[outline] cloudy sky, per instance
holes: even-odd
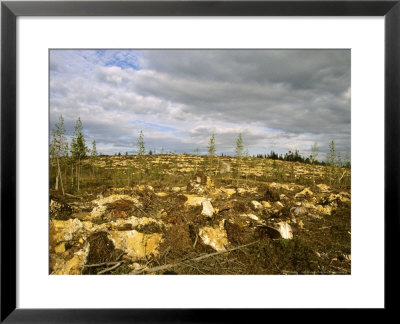
[[[351,121],[350,110],[350,51],[346,50],[50,50],[50,129],[62,114],[64,118],[68,136],[72,135],[74,125],[78,116],[82,119],[87,144],[96,139],[98,152],[105,154],[126,153],[135,153],[139,131],[143,130],[146,150],[183,153],[192,153],[197,147],[205,154],[210,136],[215,133],[217,153],[233,154],[238,133],[242,133],[244,143],[250,154],[267,153],[271,150],[281,153],[297,149],[304,155],[309,155],[311,145],[315,142],[319,143],[322,159],[331,140],[335,141],[337,152],[350,152]]]

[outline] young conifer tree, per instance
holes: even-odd
[[[312,165],[316,162],[317,162],[319,153],[319,147],[317,142],[315,142],[311,147],[311,152],[312,152],[310,156],[310,161]],[[315,178],[314,171],[314,167],[312,167],[312,175],[313,185],[315,185]]]
[[[212,135],[209,140],[208,151],[209,156],[210,154],[210,172],[212,172],[213,162],[213,161],[215,154],[216,150],[215,143],[215,134],[212,134]]]
[[[81,163],[81,161],[85,158],[88,151],[88,147],[87,147],[83,132],[83,126],[79,116],[74,128],[74,134],[71,141],[71,154],[76,166],[77,189],[79,192],[80,185]]]
[[[329,181],[331,185],[334,177],[335,171],[335,160],[336,156],[335,149],[335,145],[334,140],[332,140],[329,145],[329,151],[327,154],[326,159],[326,163],[329,169],[329,174],[328,172],[329,177]]]
[[[58,184],[60,180],[63,196],[64,194],[64,189],[61,170],[60,163],[60,158],[67,155],[68,145],[67,138],[66,140],[65,133],[64,120],[61,114],[59,120],[55,125],[52,131],[52,139],[50,147],[50,153],[51,157],[55,158],[57,163],[57,174],[56,179],[55,190],[58,190]]]
[[[235,152],[237,159],[238,157],[237,164],[237,186],[239,183],[240,169],[240,165],[241,161],[240,161],[243,156],[243,151],[244,149],[242,135],[240,132],[236,141],[236,145]]]
[[[319,147],[317,142],[315,142],[311,147],[311,152],[312,152],[310,156],[310,160],[311,164],[314,164],[318,159],[319,151]]]
[[[212,134],[212,135],[209,140],[208,151],[208,152],[210,156],[214,156],[216,151],[215,142],[215,134]]]
[[[145,147],[144,136],[142,130],[141,130],[139,134],[139,136],[137,140],[137,151],[139,166],[140,173],[139,178],[139,183],[140,183],[142,176],[143,169],[145,169],[146,168],[145,163],[145,158],[144,156],[146,151]]]
[[[145,149],[144,136],[142,131],[141,129],[138,140],[137,141],[137,151],[140,156],[145,154]]]
[[[91,160],[93,176],[94,176],[94,165],[96,161],[98,154],[97,149],[96,142],[94,139],[92,142],[92,149],[90,150],[91,156]]]
[[[329,152],[327,156],[327,164],[331,166],[334,166],[335,164],[335,159],[336,155],[335,150],[335,144],[333,139],[329,145]]]
[[[94,139],[92,142],[91,157],[95,157],[94,158],[98,156],[97,148],[96,143],[96,142]]]
[[[236,147],[235,152],[237,157],[241,158],[243,155],[243,151],[244,149],[242,135],[240,132],[236,141]]]

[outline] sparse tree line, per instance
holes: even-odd
[[[307,157],[303,157],[299,152],[299,150],[295,150],[294,152],[290,151],[284,154],[279,154],[279,155],[272,150],[269,154],[258,154],[252,157],[262,158],[266,158],[274,160],[278,160],[292,162],[297,162],[309,164],[313,164],[327,166],[335,166],[340,167],[351,168],[350,156],[347,151],[342,158],[342,152],[336,152],[334,140],[329,143],[329,151],[326,156],[326,161],[322,161],[318,160],[320,150],[317,141],[311,147],[311,154]],[[240,132],[236,141],[235,154],[236,157],[249,157],[248,149],[244,150],[244,147],[242,135]],[[208,153],[210,156],[214,156],[216,151],[215,142],[215,136],[214,134],[210,137],[208,149]],[[195,153],[199,154],[200,149],[196,147]],[[224,156],[223,152],[220,156]]]
[[[89,159],[89,170],[91,170],[92,178],[96,179],[96,170],[95,166],[98,155],[96,141],[92,140],[91,149],[87,146],[80,117],[77,118],[72,135],[69,142],[68,140],[62,114],[57,122],[51,132],[50,147],[50,157],[55,177],[54,189],[58,191],[60,188],[64,196],[67,184],[72,192],[78,191],[79,193],[82,175],[82,161]],[[340,152],[336,152],[335,144],[333,139],[329,145],[329,151],[326,156],[326,161],[318,161],[319,147],[315,142],[311,147],[311,154],[306,158],[301,155],[298,150],[292,151],[279,155],[273,151],[268,154],[259,154],[252,157],[269,159],[320,165],[326,166],[326,176],[329,180],[344,176],[339,174],[341,168],[350,168],[350,163],[349,154],[342,156]],[[136,181],[140,183],[145,173],[148,172],[146,154],[146,149],[144,139],[144,135],[141,130],[136,143],[137,151],[136,159],[137,158],[140,166],[135,169],[129,166],[127,178],[128,185]],[[249,151],[245,148],[242,134],[240,132],[236,139],[234,152],[236,157],[239,158],[236,162],[237,181],[239,181],[241,165],[239,161],[256,161],[250,158]],[[215,134],[212,134],[209,139],[207,150],[209,171],[215,170],[219,170],[220,159],[216,155],[216,143]],[[112,161],[107,159],[106,166],[111,170]],[[200,148],[194,148],[194,155],[200,155]],[[147,151],[148,155],[156,154],[155,149]],[[117,170],[117,177],[122,179],[123,175]],[[136,173],[136,179],[132,178],[132,173]],[[129,156],[128,151],[124,155]],[[115,155],[121,156],[121,152]],[[195,168],[197,171],[197,159]],[[164,154],[163,148],[160,153]]]
[[[50,150],[50,158],[56,161],[57,165],[57,170],[55,186],[55,190],[58,190],[60,184],[63,195],[65,192],[65,185],[63,182],[62,169],[64,169],[65,176],[70,170],[71,181],[71,185],[79,191],[80,187],[80,179],[81,175],[82,161],[87,158],[90,153],[91,160],[93,161],[97,155],[96,141],[93,140],[91,149],[88,148],[83,132],[83,126],[79,116],[75,125],[73,134],[69,144],[66,135],[66,131],[62,115],[60,115],[59,119],[52,131],[51,135]]]
[[[76,122],[72,136],[69,143],[66,134],[64,119],[61,114],[58,120],[51,132],[50,146],[49,151],[50,155],[50,159],[54,162],[56,170],[54,189],[58,191],[60,187],[64,196],[66,185],[63,180],[70,179],[70,186],[73,191],[79,191],[80,189],[82,170],[82,162],[88,158],[92,167],[92,174],[95,178],[95,165],[96,159],[99,155],[97,149],[96,140],[93,139],[91,149],[87,146],[84,134],[82,121],[79,116]],[[146,161],[142,158],[146,153],[143,131],[140,131],[137,141],[137,156],[140,160],[142,167],[139,171],[140,179],[144,170],[146,167]],[[151,156],[152,152],[150,149],[149,153]],[[129,155],[127,151],[125,155]],[[120,153],[115,155],[122,155]]]
[[[335,145],[333,139],[329,145],[329,151],[326,157],[326,161],[319,161],[318,158],[319,154],[319,150],[318,143],[314,143],[311,147],[312,152],[308,157],[304,157],[300,154],[298,150],[293,151],[288,151],[287,153],[279,155],[273,151],[268,154],[263,155],[258,153],[257,158],[267,158],[275,160],[287,161],[292,162],[299,162],[309,164],[323,165],[343,167],[347,168],[351,168],[350,157],[347,151],[342,158],[342,152],[335,152]]]

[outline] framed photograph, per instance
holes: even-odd
[[[399,105],[400,5],[397,1],[128,1],[124,2],[4,1],[1,6],[1,162],[1,320],[7,322],[50,322],[233,321],[240,315],[276,308],[391,308],[394,302],[389,296],[396,281],[390,255],[396,253],[393,240],[398,234]]]

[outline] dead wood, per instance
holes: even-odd
[[[113,270],[117,268],[121,265],[122,265],[123,262],[121,261],[117,263],[111,267],[110,267],[98,272],[97,275],[100,275]]]
[[[204,259],[214,256],[226,253],[233,252],[231,251],[242,249],[251,245],[253,245],[259,242],[260,241],[255,241],[250,243],[233,248],[229,249],[225,251],[216,252],[208,254],[202,255],[198,257],[191,259],[184,259],[175,263],[151,268],[147,269],[142,269],[131,274],[135,274],[150,273],[170,269],[183,264],[187,265],[187,262],[197,262]]]

